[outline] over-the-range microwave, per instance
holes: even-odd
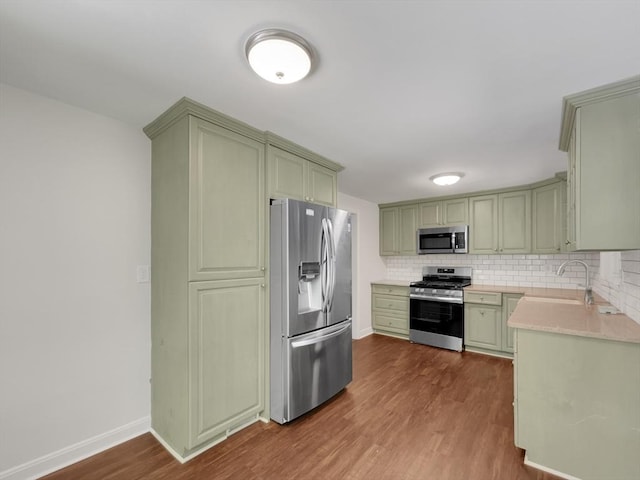
[[[435,254],[458,253],[468,253],[468,235],[469,229],[468,225],[458,225],[454,226],[427,228],[422,228],[417,230],[417,254]]]

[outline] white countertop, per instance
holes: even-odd
[[[624,314],[604,314],[599,312],[599,305],[606,305],[606,301],[585,306],[581,298],[576,301],[568,299],[530,296],[525,295],[519,302],[508,321],[508,327],[587,337],[633,343],[640,343],[640,325]]]
[[[372,286],[373,284],[382,285],[389,285],[396,286],[409,287],[411,282],[409,281],[398,280],[388,279],[384,279],[380,280],[371,282]]]

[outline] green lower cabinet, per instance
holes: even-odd
[[[634,480],[640,478],[640,344],[522,329],[516,329],[514,367],[514,421],[516,446],[525,450],[528,463],[558,472],[565,478],[578,478],[582,480],[598,480],[607,479]]]
[[[519,300],[522,298],[522,294],[503,294],[503,346],[503,351],[514,353],[514,329],[507,325],[508,320],[515,309]]]
[[[485,349],[498,351],[502,349],[502,307],[476,304],[465,304],[464,342],[466,346],[477,347]]]
[[[409,332],[409,287],[390,285],[372,284],[372,326],[375,332],[404,338],[408,338]]]
[[[189,394],[188,398],[190,427],[187,450],[209,441],[224,438],[241,425],[255,421],[264,407],[264,306],[264,278],[202,282],[191,282],[189,286]]]
[[[495,354],[502,356],[511,357],[514,349],[513,329],[507,326],[507,322],[522,295],[510,293],[472,291],[474,292],[465,292],[465,307],[464,342],[466,350]]]

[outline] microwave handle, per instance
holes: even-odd
[[[451,244],[453,249],[457,248],[456,239],[456,234],[457,233],[453,232],[451,234]]]

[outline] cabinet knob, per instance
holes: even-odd
[[[261,267],[261,271],[265,271],[265,267]]]
[[[261,288],[265,288],[265,284],[261,284]]]
[[[481,310],[479,313],[483,316],[484,316],[485,312]]]
[[[566,240],[565,243],[565,245],[569,245],[572,243],[568,240]]]

